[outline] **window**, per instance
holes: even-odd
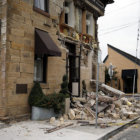
[[[87,13],[86,18],[86,33],[92,36],[93,36],[93,29],[94,31],[93,26],[94,22],[93,21],[93,14],[89,13]]]
[[[81,9],[77,7],[76,8],[76,23],[75,27],[76,25],[76,30],[80,33],[82,33],[82,9]]]
[[[67,24],[72,27],[74,27],[75,23],[75,15],[74,11],[75,11],[74,7],[74,3],[72,2],[67,1],[69,2],[67,2],[66,0],[65,5],[65,24]]]
[[[49,10],[48,4],[49,6],[49,0],[34,0],[34,5],[35,7],[44,11],[48,13],[49,12],[48,8]]]
[[[47,64],[47,56],[45,55],[43,56],[35,55],[34,71],[34,81],[36,81],[45,83],[46,82],[46,78]]]
[[[68,24],[68,19],[69,7],[69,3],[67,2],[65,2],[65,24]]]

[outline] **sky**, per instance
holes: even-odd
[[[99,18],[98,21],[98,35],[100,46],[100,48],[102,52],[102,60],[104,60],[104,59],[108,53],[107,44],[109,44],[130,54],[134,56],[136,56],[136,52],[138,29],[139,22],[138,22],[140,18],[140,0],[115,0],[115,3],[111,4],[108,5],[105,10],[105,14],[104,16]],[[140,58],[140,42],[139,42],[137,54],[138,58]]]

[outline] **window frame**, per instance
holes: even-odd
[[[33,10],[45,16],[50,17],[49,10],[49,0],[46,0],[44,1],[45,3],[44,2],[45,10],[43,10],[35,6],[35,0],[34,1],[33,6]]]
[[[42,59],[43,63],[42,68],[43,66],[42,71],[43,69],[42,81],[35,80],[35,78],[34,79],[35,82],[43,83],[47,83],[47,77],[48,63],[48,56],[47,55],[43,55],[41,59]],[[36,54],[35,53],[34,64],[34,68],[35,66],[35,61],[37,61],[37,59],[38,55]],[[35,77],[35,73],[34,72],[34,77]],[[40,62],[41,62],[41,61],[40,60]]]

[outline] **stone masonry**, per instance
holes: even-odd
[[[55,43],[61,51],[61,57],[48,57],[46,77],[46,83],[41,83],[41,86],[45,94],[50,94],[54,92],[59,92],[62,79],[63,75],[66,74],[66,61],[68,50],[66,47],[63,39],[59,40],[58,39],[60,36],[60,25],[64,8],[64,0],[49,0],[49,14],[45,15],[38,12],[34,7],[34,0],[0,0],[0,17],[1,21],[0,54],[0,113],[0,117],[11,116],[9,117],[25,114],[29,114],[30,110],[28,103],[28,97],[34,81],[34,66],[35,52],[34,54],[35,46],[35,28],[48,32],[51,37]],[[90,79],[96,79],[96,60],[97,56],[95,50],[98,50],[97,44],[98,46],[97,30],[97,19],[95,19],[94,24],[94,30],[93,41],[92,43],[96,45],[91,45],[84,43],[81,51],[80,66],[80,84],[84,79],[86,82],[88,90],[92,90],[90,86]],[[19,84],[27,85],[27,93],[17,94],[16,89]],[[80,40],[75,40],[76,44],[76,51],[80,54]],[[98,17],[103,15],[103,12],[99,12],[99,16],[95,11],[95,13]],[[82,27],[84,32],[86,32],[85,26],[86,22]],[[92,50],[88,48],[93,47]],[[69,38],[68,41],[72,41]],[[80,90],[83,88],[80,86]]]

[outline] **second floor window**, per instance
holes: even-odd
[[[34,5],[35,7],[40,9],[46,12],[49,12],[48,7],[48,3],[49,5],[48,0],[34,0]]]

